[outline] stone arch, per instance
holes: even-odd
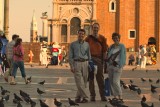
[[[154,37],[150,37],[148,40],[148,45],[154,45],[152,44],[156,45],[156,39]]]

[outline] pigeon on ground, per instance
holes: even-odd
[[[28,97],[31,96],[27,93],[21,90],[20,91],[20,95],[23,97]]]
[[[13,99],[13,103],[16,104],[18,104],[19,101],[17,99]]]
[[[1,95],[5,95],[6,93],[10,93],[10,91],[6,90],[3,88],[1,90]]]
[[[147,99],[146,98],[144,94],[141,100],[141,101],[146,102]]]
[[[2,100],[8,101],[10,96],[8,95],[1,97],[4,99]]]
[[[130,80],[131,85],[133,82],[133,80]]]
[[[151,83],[151,88],[154,89],[158,88],[159,87],[153,86]]]
[[[157,92],[155,89],[151,88],[151,91],[153,94]]]
[[[14,99],[16,99],[20,102],[21,101],[23,101],[18,95],[14,93]]]
[[[146,74],[148,72],[147,68],[146,70]]]
[[[158,69],[157,70],[159,73],[160,71],[159,69]]]
[[[154,107],[154,106],[153,102],[151,106],[150,106],[144,102],[142,100],[141,102],[141,106],[144,107]]]
[[[36,106],[36,102],[34,102],[31,98],[30,101],[31,107],[35,107]]]
[[[29,78],[26,79],[31,82],[31,77],[32,79],[31,75]]]
[[[143,78],[141,78],[141,81],[143,82],[147,81]]]
[[[156,82],[157,85],[160,81],[159,78]]]
[[[43,81],[38,83],[38,84],[43,85],[44,85],[45,81],[46,80]]]
[[[153,80],[149,78],[149,82],[153,82]]]
[[[18,102],[17,107],[23,107],[20,102]]]
[[[68,99],[70,106],[77,106],[75,105],[79,106],[80,105],[69,98]]]
[[[46,92],[42,91],[38,88],[37,89],[37,93],[40,95],[45,93]]]
[[[56,100],[58,99],[54,98],[54,103],[57,107],[61,107],[62,105],[62,103]]]
[[[142,94],[141,93],[141,89],[139,87],[137,90],[138,95]]]
[[[30,99],[32,98],[29,97],[23,97],[24,101],[28,104],[30,103]]]
[[[0,100],[0,107],[4,107],[3,98]]]
[[[48,105],[41,100],[39,100],[40,102],[40,106],[43,107],[50,107]]]

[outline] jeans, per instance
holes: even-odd
[[[17,69],[19,68],[21,72],[22,77],[25,78],[26,76],[25,70],[24,67],[24,61],[13,61],[13,70],[11,74],[12,74],[12,76],[16,77]]]

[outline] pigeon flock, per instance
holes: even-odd
[[[13,93],[9,90],[7,88],[6,90],[4,86],[0,86],[1,95],[0,102],[0,107],[8,107],[4,105],[6,103],[10,100],[11,100],[15,107],[23,107],[23,106],[25,103],[31,107],[49,107],[46,102],[42,99],[40,99],[44,97],[42,96],[48,92],[44,91],[42,87],[44,86],[46,81],[44,80],[41,81],[37,83],[42,88],[37,88],[36,93],[39,97],[38,101],[37,102],[33,99],[31,98],[30,94],[25,92],[25,90],[19,90],[19,93]],[[152,95],[154,95],[154,97],[160,101],[160,95],[158,95],[160,81],[158,77],[154,79],[146,76],[147,77],[140,77],[139,80],[133,80],[131,79],[128,81],[121,80],[120,83],[124,94],[125,90],[127,90],[133,94],[140,96],[139,104],[143,107],[157,107],[155,106],[154,106],[154,102],[148,102],[147,95],[146,97],[146,92],[144,92],[143,88],[138,86],[137,83],[137,81],[141,83],[149,85],[150,91],[149,93]],[[125,105],[125,101],[114,98],[110,98],[109,96],[108,100],[104,106],[105,107],[129,107],[126,103]],[[67,99],[68,103],[68,106],[64,105],[63,104],[61,101],[57,100],[57,98],[53,98],[53,100],[55,107],[66,107],[75,106],[73,107],[79,106],[84,107],[70,98]],[[142,73],[146,73],[146,75],[149,75],[149,72],[153,72],[154,71],[146,70],[146,71]],[[131,69],[131,72],[135,72],[137,68],[137,67]],[[32,77],[30,75],[30,77],[26,79],[31,82],[32,81]],[[13,96],[13,99],[10,99],[10,95],[11,96]],[[157,70],[160,74],[160,70],[158,68]],[[158,106],[160,107],[160,105]]]

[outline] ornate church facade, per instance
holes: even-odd
[[[131,49],[135,51],[136,51],[139,46],[139,45],[148,44],[155,44],[157,52],[159,52],[160,48],[160,1],[158,0],[53,0],[52,3],[53,4],[53,8],[52,19],[48,19],[48,41],[53,42],[65,43],[69,43],[77,39],[77,30],[83,27],[86,31],[86,35],[91,34],[91,26],[94,22],[98,22],[100,25],[100,34],[104,35],[107,39],[107,42],[109,46],[112,42],[112,40],[111,36],[113,32],[117,32],[120,33],[121,37],[121,42],[125,44],[127,49]]]

